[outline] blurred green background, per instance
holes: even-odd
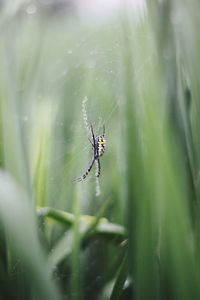
[[[126,300],[130,299],[149,300],[200,299],[200,146],[200,58],[199,14],[200,6],[199,0],[125,1],[109,1],[95,4],[90,1],[17,1],[0,1],[0,225],[0,299],[55,299]],[[107,150],[101,159],[100,196],[96,196],[95,170],[82,182],[73,182],[84,173],[92,159],[93,154],[83,120],[83,101],[85,97],[88,123],[93,125],[96,137],[102,133],[104,123],[106,130]]]

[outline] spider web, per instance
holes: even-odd
[[[76,90],[77,85],[73,85],[72,100],[77,103],[74,107],[75,113],[71,123],[70,128],[66,135],[55,136],[54,145],[59,147],[59,143],[62,143],[60,152],[56,152],[52,159],[51,163],[60,165],[57,170],[60,181],[56,177],[56,175],[52,177],[52,182],[57,182],[61,187],[65,182],[67,187],[77,178],[84,174],[91,162],[93,157],[91,144],[87,138],[91,139],[91,133],[90,124],[92,124],[94,129],[95,137],[102,133],[102,129],[104,124],[106,129],[106,137],[109,146],[109,140],[113,140],[118,135],[114,135],[109,139],[109,134],[116,130],[114,127],[123,125],[118,122],[119,119],[117,115],[119,106],[123,105],[123,100],[124,96],[120,86],[121,75],[118,71],[121,66],[119,63],[122,50],[121,40],[115,38],[115,33],[112,39],[113,43],[107,42],[105,38],[110,38],[109,34],[104,36],[103,43],[92,31],[87,31],[87,33],[77,40],[77,43],[71,45],[67,52],[68,55],[74,63],[69,70],[63,73],[67,80],[62,80],[59,75],[56,82],[59,87],[72,79],[70,77],[75,72],[77,82],[83,82],[83,91]],[[142,74],[151,62],[152,53],[149,54],[140,65],[134,67],[135,81],[139,87],[142,79]],[[94,169],[90,173],[83,183],[89,185],[92,180],[96,182],[96,195],[101,195],[101,190],[99,180],[95,175]],[[113,32],[119,34],[118,25],[111,25]],[[100,179],[105,176],[104,168],[102,168],[102,172]],[[63,65],[63,59],[61,58],[58,65]],[[86,55],[81,56],[79,52],[84,53],[84,48]],[[102,163],[104,160],[104,156],[100,158]],[[66,56],[66,62],[71,61]],[[71,105],[66,102],[66,107]],[[58,72],[53,72],[56,74],[61,74]],[[100,99],[104,97],[104,102]],[[109,153],[109,148],[105,154]],[[105,92],[106,88],[110,91]],[[97,166],[95,161],[94,168]],[[70,92],[70,84],[68,87]],[[121,68],[122,73],[124,68]],[[148,36],[145,38],[152,38]],[[65,76],[69,74],[69,77]]]

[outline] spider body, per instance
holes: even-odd
[[[87,176],[91,170],[95,162],[96,160],[97,162],[97,168],[96,177],[99,177],[100,175],[101,168],[100,166],[100,162],[99,158],[103,155],[106,149],[105,129],[105,125],[103,128],[103,133],[95,138],[95,137],[92,125],[91,126],[92,142],[89,138],[89,140],[93,148],[93,159],[90,165],[87,170],[81,177],[76,180],[79,181],[83,181]]]
[[[106,149],[106,141],[104,135],[104,134],[100,135],[96,138],[96,152],[97,150],[96,157],[98,158],[103,155]]]

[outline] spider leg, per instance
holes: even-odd
[[[91,125],[91,129],[93,141],[94,146],[95,144],[95,137],[92,124]]]
[[[97,161],[97,168],[96,173],[96,177],[99,177],[100,176],[101,170],[100,162],[99,158],[95,161]]]
[[[94,145],[90,139],[89,137],[88,139],[94,149]]]
[[[91,129],[93,142],[94,154],[94,159],[96,159],[97,155],[97,149],[96,144],[95,137],[92,124],[91,125]]]
[[[75,180],[75,181],[79,182],[84,180],[87,176],[91,170],[95,161],[95,160],[94,158],[87,170],[82,176]]]

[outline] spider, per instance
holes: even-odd
[[[89,140],[93,148],[93,159],[90,165],[85,173],[75,181],[83,181],[87,176],[90,172],[96,160],[97,162],[97,170],[96,175],[97,179],[100,175],[101,169],[100,163],[100,159],[99,159],[104,153],[106,149],[106,141],[104,135],[105,137],[105,124],[103,127],[103,133],[98,136],[95,139],[95,137],[92,125],[89,126],[91,126],[92,142],[89,138]]]

